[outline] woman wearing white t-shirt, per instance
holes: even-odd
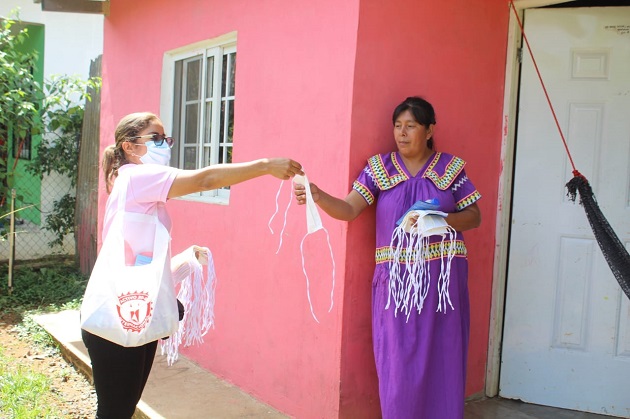
[[[164,203],[169,199],[197,192],[221,188],[268,174],[285,181],[297,174],[303,175],[300,163],[287,158],[262,159],[243,163],[219,164],[195,170],[185,170],[168,167],[174,139],[165,136],[163,124],[155,114],[145,112],[127,115],[119,123],[115,132],[115,145],[108,146],[104,151],[103,168],[107,191],[110,195],[106,205],[102,239],[105,241],[115,215],[121,207],[128,212],[148,214],[156,214],[160,222],[170,232],[171,223]],[[141,346],[124,347],[82,329],[82,336],[92,362],[93,379],[98,401],[96,419],[114,418],[118,419],[131,418],[139,401],[150,372],[157,347],[157,340]],[[118,176],[128,179],[125,193],[113,186]],[[124,235],[134,236],[139,233],[123,232]],[[137,241],[137,237],[129,237],[129,241]]]

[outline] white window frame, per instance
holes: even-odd
[[[215,87],[212,98],[206,98],[206,81],[205,72],[202,72],[200,89],[202,93],[200,101],[206,103],[212,102],[212,125],[211,141],[201,143],[201,139],[205,136],[206,119],[205,105],[200,113],[198,123],[199,137],[195,146],[197,150],[197,167],[201,167],[204,157],[204,147],[211,147],[210,164],[217,164],[219,160],[218,152],[222,150],[220,139],[224,138],[220,133],[221,102],[227,100],[234,100],[234,96],[221,97],[221,81],[222,73],[221,68],[224,55],[236,52],[236,32],[232,32],[222,36],[165,52],[163,59],[160,108],[160,117],[167,133],[173,129],[173,115],[174,111],[175,70],[176,62],[200,55],[204,67],[209,56],[215,56],[214,64],[213,83]],[[227,205],[229,201],[230,191],[228,187],[214,190],[190,194],[180,198],[180,199]],[[180,133],[172,132],[171,135],[176,139],[175,147],[181,147],[176,167],[183,167],[183,145],[178,141],[184,136]],[[180,131],[186,127],[181,120]],[[228,129],[227,121],[225,121],[224,130]],[[182,95],[185,91],[185,86],[182,86]]]

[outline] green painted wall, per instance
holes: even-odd
[[[17,213],[18,218],[27,220],[37,225],[41,225],[41,213],[39,209],[41,206],[41,181],[38,177],[31,174],[25,169],[30,160],[18,159],[15,171],[14,185],[18,199],[15,205],[16,209],[29,205],[35,205]],[[45,29],[43,25],[37,25],[27,24],[28,31],[29,35],[28,39],[22,47],[25,51],[37,51],[38,56],[33,73],[36,80],[41,84],[44,78],[44,53]],[[41,142],[41,136],[33,136],[31,143],[31,157],[35,157],[37,147]],[[15,164],[13,142],[10,142],[9,159],[10,168]],[[10,138],[13,133],[9,132]]]

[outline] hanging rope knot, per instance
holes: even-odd
[[[587,198],[594,201],[594,197],[592,189],[586,177],[582,175],[579,171],[575,170],[573,172],[574,177],[566,184],[567,191],[567,195],[572,202],[575,202],[578,192],[580,196],[579,204],[583,205],[584,198]]]

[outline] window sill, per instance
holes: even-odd
[[[186,201],[199,202],[208,204],[223,205],[229,205],[229,197],[214,196],[214,197],[209,196],[205,196],[198,194],[190,194],[176,198],[174,199],[179,200]]]

